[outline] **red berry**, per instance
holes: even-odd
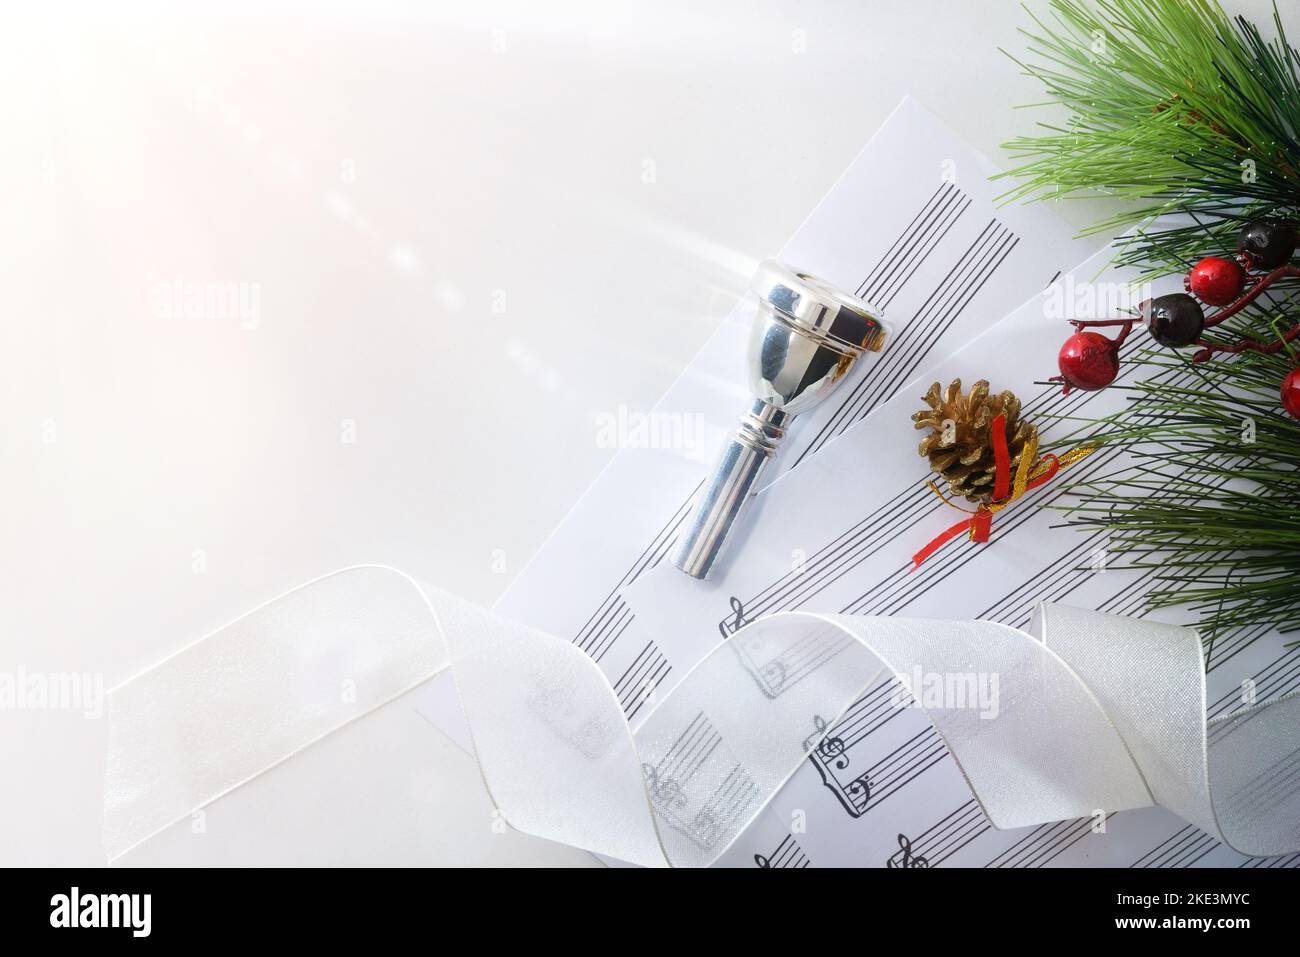
[[[1243,268],[1234,260],[1217,257],[1205,257],[1195,265],[1189,274],[1187,288],[1204,303],[1215,306],[1226,306],[1235,300],[1240,294],[1244,286],[1246,277]]]
[[[1119,371],[1119,359],[1118,350],[1114,341],[1097,332],[1081,331],[1069,337],[1062,346],[1058,358],[1058,364],[1061,374],[1070,385],[1086,391],[1100,390],[1113,382]]]
[[[1292,417],[1300,419],[1300,368],[1293,368],[1283,380],[1281,388],[1281,402],[1285,409]]]

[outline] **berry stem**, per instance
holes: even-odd
[[[1138,320],[1134,318],[1099,320],[1068,320],[1079,332],[1087,328],[1123,326],[1119,333],[1112,341],[1113,347],[1117,349],[1122,345]]]
[[[1069,396],[1072,390],[1072,383],[1063,375],[1050,376],[1046,381],[1050,383],[1061,383],[1063,387],[1061,394],[1063,396]]]
[[[1300,277],[1300,267],[1293,264],[1285,264],[1261,276],[1255,284],[1231,304],[1205,320],[1205,327],[1210,328],[1235,315],[1256,299],[1265,290],[1279,279]]]
[[[1130,318],[1126,319],[1096,320],[1067,320],[1080,331],[1086,328],[1099,327],[1111,327],[1121,325],[1131,326],[1137,320]]]
[[[1253,351],[1263,353],[1275,353],[1280,351],[1300,336],[1300,322],[1276,341],[1266,344],[1251,340],[1243,340],[1236,344],[1211,343],[1204,340],[1198,340],[1196,344],[1203,347],[1190,360],[1197,363],[1209,360],[1214,353],[1236,354],[1246,351]]]

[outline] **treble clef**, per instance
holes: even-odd
[[[824,761],[833,761],[835,767],[840,770],[847,768],[850,763],[846,753],[846,745],[842,738],[835,736],[830,736],[825,738],[818,744],[817,751]]]
[[[803,749],[808,752],[813,741],[821,738],[815,749],[818,756],[825,762],[829,763],[833,762],[836,768],[842,770],[848,767],[850,762],[846,754],[846,745],[843,739],[835,735],[821,737],[827,733],[828,723],[819,715],[813,715],[814,733],[804,740]]]
[[[802,741],[803,750],[806,752],[812,750],[813,742],[826,732],[827,726],[827,722],[818,714],[814,714],[813,718],[814,732]]]
[[[744,613],[744,606],[737,597],[731,596],[729,603],[734,615],[724,619],[719,625],[720,633],[725,640],[741,628],[750,623]]]
[[[670,778],[661,777],[657,769],[650,764],[643,764],[642,769],[651,798],[657,804],[667,804],[677,807],[685,806],[685,800],[680,785]]]
[[[904,834],[898,834],[898,842],[902,853],[897,852],[887,860],[887,867],[892,869],[929,868],[928,860],[922,856],[914,856],[912,852],[912,843]],[[895,858],[899,859],[896,864]]]

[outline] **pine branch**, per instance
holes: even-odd
[[[1117,245],[1117,263],[1138,267],[1146,277],[1186,272],[1202,256],[1230,253],[1242,222],[1263,217],[1300,221],[1300,55],[1290,46],[1275,11],[1273,40],[1243,18],[1230,20],[1212,0],[1053,0],[1051,18],[1034,21],[1021,69],[1044,84],[1050,103],[1067,110],[1068,119],[1006,145],[1021,162],[1005,175],[1019,180],[1004,199],[1054,199],[1098,192],[1125,200],[1121,210],[1091,225],[1089,233],[1133,231]],[[1280,408],[1279,385],[1296,364],[1294,348],[1282,335],[1300,321],[1300,292],[1277,286],[1206,334],[1206,340],[1230,346],[1246,341],[1277,349],[1272,353],[1248,351],[1195,365],[1188,354],[1152,346],[1124,362],[1141,366],[1125,409],[1100,421],[1058,416],[1062,429],[1052,446],[1094,442],[1131,453],[1108,474],[1068,484],[1058,508],[1067,525],[1108,532],[1108,548],[1125,567],[1140,569],[1149,577],[1148,607],[1184,606],[1198,613],[1208,642],[1231,630],[1257,625],[1300,630],[1300,423]]]

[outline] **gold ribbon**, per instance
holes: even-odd
[[[1059,457],[1050,453],[1037,457],[1038,440],[1036,435],[1030,438],[1023,448],[1014,478],[1010,477],[1010,458],[1007,444],[1005,415],[994,417],[990,427],[995,457],[995,483],[991,501],[972,510],[956,504],[943,494],[932,480],[927,483],[932,491],[948,506],[973,516],[952,526],[939,535],[913,556],[913,571],[938,549],[963,531],[968,531],[969,540],[980,543],[988,541],[991,528],[992,515],[1019,499],[1028,490],[1046,483],[1062,468],[1069,466],[1096,451],[1097,446],[1077,447]]]

